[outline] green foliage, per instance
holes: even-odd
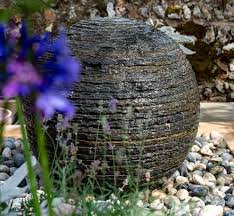
[[[31,15],[32,14],[36,12],[39,12],[46,8],[50,7],[52,3],[52,0],[42,1],[44,0],[17,0],[15,4],[13,4],[13,6],[16,10],[17,11],[21,14]]]
[[[2,22],[6,22],[11,17],[14,15],[20,15],[27,18],[31,16],[33,14],[37,12],[42,12],[44,9],[49,8],[53,5],[53,0],[18,0],[11,3],[10,6],[0,10],[0,21]]]

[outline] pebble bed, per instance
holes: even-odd
[[[136,205],[140,208],[144,210],[142,215],[160,215],[192,216],[234,216],[234,157],[228,148],[222,135],[216,132],[211,132],[202,135],[201,137],[197,137],[186,159],[177,171],[169,178],[164,177],[159,180],[159,186],[155,189],[151,191],[147,199],[140,197]],[[21,141],[10,138],[4,139],[4,147],[2,152],[2,156],[0,164],[0,179],[1,183],[8,179],[20,165],[24,164],[24,157],[21,145]],[[60,215],[67,215],[77,210],[72,200],[65,202],[63,198],[55,198],[53,204],[55,211]],[[22,206],[22,202],[30,199],[31,194],[23,194],[22,196],[11,200],[7,204],[11,206],[11,209],[20,210]],[[103,205],[103,201],[110,209],[111,205],[111,200],[101,201],[95,200],[95,205]],[[25,186],[27,182],[23,181],[21,186]],[[39,195],[44,191],[38,190]],[[43,215],[47,215],[45,209]],[[9,212],[5,215],[10,215]]]

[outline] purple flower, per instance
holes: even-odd
[[[52,47],[52,52],[56,54],[54,55],[61,55],[59,56],[63,55],[67,56],[71,54],[71,52],[68,46],[66,34],[65,30],[62,26],[62,28],[60,28],[59,35],[54,41],[52,44],[51,49]]]
[[[65,32],[64,28],[60,29],[59,35],[54,41],[51,37],[51,33],[47,32],[41,37],[41,41],[40,42],[35,50],[35,53],[37,58],[41,57],[45,54],[48,53],[52,54],[55,59],[58,57],[65,56],[70,56],[71,51],[70,50],[68,46],[67,39]]]
[[[10,20],[7,27],[6,28],[6,34],[9,39],[10,42],[12,43],[16,43],[17,41],[20,37],[21,36],[20,31],[20,25],[16,24],[16,22],[12,20]]]
[[[109,103],[109,109],[113,112],[117,111],[116,110],[116,106],[117,100],[116,99],[112,97]]]
[[[20,42],[21,48],[18,54],[17,58],[23,60],[27,59],[28,55],[29,55],[31,50],[32,50],[34,44],[39,43],[42,41],[41,36],[37,35],[35,35],[31,37],[28,34],[27,27],[25,23],[23,22],[20,29]]]
[[[80,80],[80,75],[81,65],[77,58],[72,57],[69,49],[65,32],[62,28],[60,32],[59,36],[53,40],[50,34],[46,32],[43,36],[36,35],[30,36],[28,33],[26,24],[24,22],[20,25],[13,23],[9,23],[5,29],[3,25],[0,25],[0,59],[3,65],[0,65],[2,72],[0,72],[0,90],[3,96],[7,98],[17,96],[23,96],[33,94],[36,102],[35,107],[39,110],[43,117],[50,118],[57,112],[63,114],[68,120],[74,115],[74,108],[59,90],[54,90],[71,84]]]
[[[75,81],[79,81],[80,71],[80,65],[79,61],[71,57],[60,57],[57,62],[52,60],[45,63],[42,67],[43,67],[44,75],[44,79],[45,83],[50,84],[48,85],[54,84],[52,85],[70,84],[74,82]]]
[[[5,31],[4,26],[0,24],[0,60],[5,61],[6,59],[7,51],[6,44]]]
[[[52,118],[56,111],[57,112],[63,114],[66,118],[67,119],[71,119],[73,116],[75,112],[74,108],[66,98],[61,95],[58,94],[58,92],[49,91],[39,95],[36,101],[36,106],[37,110],[41,113],[43,117],[50,118]]]
[[[23,62],[15,60],[11,60],[7,66],[6,69],[9,74],[9,78],[10,77],[4,86],[2,90],[2,92],[3,96],[7,98],[14,97],[18,95],[24,96],[30,93],[34,90],[38,88],[38,87],[42,82],[42,80],[38,73],[32,64],[28,62]]]

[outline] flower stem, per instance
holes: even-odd
[[[40,162],[42,170],[42,176],[44,185],[44,189],[47,195],[48,208],[49,212],[49,216],[53,216],[54,215],[52,207],[53,194],[52,189],[52,184],[51,182],[49,168],[48,157],[47,148],[46,150],[45,134],[43,128],[43,126],[37,114],[35,120],[36,125],[36,129],[37,141],[40,158]]]
[[[18,117],[19,122],[21,127],[21,131],[23,139],[24,151],[26,163],[27,164],[29,181],[31,187],[31,191],[33,198],[34,207],[35,213],[36,216],[41,216],[40,205],[37,194],[37,190],[36,179],[32,164],[31,160],[30,147],[29,142],[26,131],[25,126],[24,116],[21,105],[21,101],[19,97],[17,97],[16,100],[16,105]]]

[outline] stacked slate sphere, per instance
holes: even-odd
[[[198,124],[199,100],[195,75],[186,57],[175,42],[159,31],[139,21],[122,18],[94,18],[80,23],[71,27],[68,32],[72,51],[75,56],[80,58],[83,66],[81,80],[71,88],[71,99],[77,108],[77,112],[73,120],[78,126],[78,132],[76,142],[78,149],[77,158],[87,167],[94,161],[98,161],[101,168],[97,176],[99,180],[105,179],[111,183],[115,179],[120,185],[128,175],[140,176],[140,182],[144,182],[144,176],[146,172],[153,179],[173,173],[184,160],[196,135]],[[32,124],[28,125],[29,137],[33,138]],[[54,121],[49,130],[55,136]],[[48,146],[52,147],[52,143],[48,140]],[[50,152],[52,158],[53,151],[51,147]],[[35,143],[31,142],[35,149]]]

